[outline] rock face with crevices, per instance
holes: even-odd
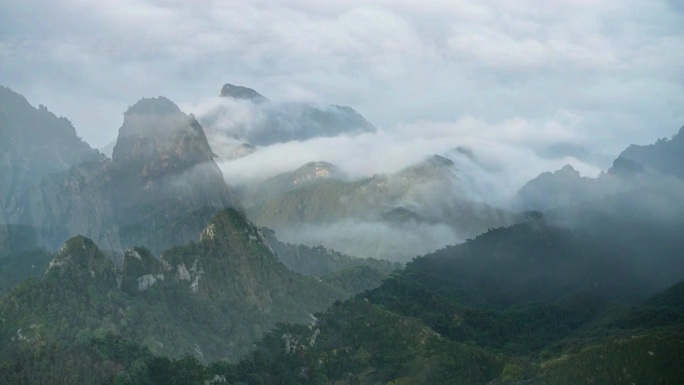
[[[186,115],[171,101],[163,97],[141,99],[126,112],[117,143],[113,151],[111,167],[108,174],[107,189],[123,246],[144,245],[157,254],[170,246],[196,239],[200,231],[212,216],[224,208],[237,206],[237,202],[228,188],[219,169],[213,160],[213,154],[202,128],[194,117]]]
[[[111,159],[107,159],[78,138],[73,127],[66,119],[57,118],[42,107],[34,110],[22,96],[2,88],[0,94],[0,136],[6,140],[0,142],[4,154],[0,158],[0,179],[6,182],[0,186],[0,243],[9,245],[12,241],[8,235],[16,233],[17,226],[24,226],[31,234],[38,246],[55,249],[67,238],[80,234],[91,238],[105,250],[121,251],[132,246],[143,245],[156,254],[172,246],[196,239],[210,218],[224,208],[238,205],[213,159],[214,155],[202,128],[194,118],[183,113],[173,102],[163,97],[141,99],[126,112]]]

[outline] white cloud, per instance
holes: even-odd
[[[288,0],[230,1],[82,0],[24,1],[6,0],[0,6],[0,82],[74,121],[77,130],[90,142],[101,146],[114,138],[124,110],[142,96],[164,95],[179,103],[195,103],[217,93],[224,81],[249,86],[278,101],[295,98],[353,106],[389,134],[396,127],[419,121],[455,122],[467,115],[487,122],[552,121],[557,111],[570,111],[581,118],[572,134],[596,142],[592,151],[614,153],[632,142],[645,143],[674,132],[684,121],[680,106],[684,103],[684,74],[680,67],[684,57],[684,16],[677,2],[641,1],[626,3],[612,0],[435,1],[428,3],[411,0],[335,1]]]
[[[391,173],[421,161],[434,154],[446,155],[455,161],[463,182],[461,186],[474,199],[499,206],[506,206],[511,198],[524,183],[545,171],[558,169],[569,162],[584,175],[596,176],[601,169],[589,160],[562,154],[549,157],[541,154],[546,149],[558,144],[582,144],[582,139],[573,129],[581,119],[566,111],[559,111],[550,121],[527,121],[519,118],[490,123],[467,116],[453,122],[440,122],[424,121],[398,126],[392,129],[352,136],[343,135],[331,138],[316,138],[304,141],[281,143],[259,148],[248,156],[234,160],[219,159],[219,165],[228,183],[235,185],[246,184],[265,179],[276,174],[292,170],[310,161],[327,161],[337,166],[355,179],[381,173]],[[211,143],[217,153],[228,153],[238,143],[223,136],[210,136]],[[236,118],[240,121],[253,121],[247,109]],[[472,153],[472,157],[462,156],[455,148],[464,148]],[[211,111],[207,104],[202,104],[198,111]]]

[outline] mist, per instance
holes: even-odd
[[[336,223],[311,225],[300,228],[292,228],[280,231],[275,234],[278,239],[289,243],[310,245],[314,246],[321,245],[345,254],[364,258],[389,259],[393,261],[405,263],[418,256],[423,255],[445,246],[460,243],[465,240],[458,235],[452,228],[444,224],[428,224],[413,222],[396,225],[380,222],[363,221],[348,219]]]
[[[510,200],[522,185],[542,172],[557,169],[568,163],[587,176],[596,176],[613,159],[584,150],[579,155],[562,151],[563,147],[572,149],[581,148],[585,138],[577,130],[577,117],[568,112],[563,112],[546,121],[530,121],[518,118],[491,123],[467,115],[453,122],[422,121],[385,128],[381,127],[375,132],[358,132],[351,129],[336,136],[304,138],[256,146],[251,154],[235,159],[236,149],[252,136],[252,130],[262,134],[265,112],[263,104],[219,98],[211,98],[199,103],[183,105],[183,109],[193,113],[204,126],[213,151],[219,155],[217,161],[228,183],[235,186],[252,184],[281,173],[293,170],[310,161],[326,161],[338,167],[353,179],[396,172],[436,154],[447,157],[456,163],[461,187],[475,200],[506,208]],[[289,104],[275,104],[285,112]],[[294,125],[299,121],[294,119],[287,124]],[[550,153],[554,147],[561,150]]]
[[[536,175],[570,164],[583,176],[597,177],[627,145],[652,143],[655,139],[669,136],[684,120],[683,106],[684,14],[674,1],[637,1],[628,7],[610,0],[587,2],[563,0],[506,2],[498,0],[424,3],[415,1],[331,1],[324,3],[296,0],[273,2],[204,1],[196,2],[40,0],[28,3],[12,0],[0,3],[0,82],[73,122],[79,135],[94,147],[103,147],[116,138],[123,111],[140,97],[164,95],[201,121],[226,182],[233,187],[249,186],[312,161],[327,161],[337,166],[353,180],[396,173],[437,153],[454,161],[453,194],[426,199],[443,203],[464,198],[511,211],[516,192]],[[303,105],[327,110],[338,105],[354,107],[376,130],[359,130],[349,124],[336,131],[322,133],[317,126],[289,124],[302,117]],[[256,89],[271,101],[261,104],[215,97],[226,82]]]

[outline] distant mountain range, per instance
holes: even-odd
[[[485,385],[684,384],[684,183],[682,169],[684,131],[648,146],[630,146],[597,178],[585,178],[569,166],[530,181],[516,197],[521,214],[504,211],[471,199],[453,161],[437,155],[394,173],[353,180],[331,164],[317,161],[237,191],[227,186],[201,123],[164,97],[142,99],[128,109],[110,160],[80,140],[71,124],[8,89],[0,88],[0,380],[4,384],[333,384],[480,384]],[[252,89],[227,84],[221,92],[229,105],[261,109],[280,108]],[[348,255],[381,256],[408,262],[403,269],[399,263]],[[305,246],[280,236],[315,242]],[[292,140],[287,134],[272,140]],[[469,157],[465,148],[454,150]]]
[[[514,214],[471,199],[461,188],[458,171],[449,159],[437,155],[392,174],[382,174],[360,179],[351,179],[333,165],[325,162],[308,163],[294,171],[281,174],[247,188],[239,192],[247,214],[255,223],[275,230],[279,237],[295,243],[327,246],[353,255],[405,261],[443,246],[459,242],[495,227],[513,223],[519,218]],[[415,239],[415,234],[424,234],[425,239]]]
[[[601,198],[643,186],[661,183],[663,179],[684,180],[684,127],[670,139],[660,139],[654,144],[643,146],[631,145],[615,159],[611,168],[597,178],[581,177],[569,164],[554,173],[546,172],[527,183],[519,192],[516,198],[517,204],[523,209],[547,210],[555,207],[570,206]]]

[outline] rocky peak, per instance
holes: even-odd
[[[210,217],[225,207],[233,207],[237,204],[227,186],[219,168],[213,160],[214,155],[209,145],[203,129],[193,116],[184,114],[174,103],[164,97],[141,99],[126,112],[116,145],[113,151],[111,172],[107,176],[107,189],[111,197],[111,203],[123,247],[143,245],[154,253],[158,253],[170,247],[195,239]]]
[[[269,100],[256,91],[252,89],[242,86],[225,83],[221,90],[220,97],[226,97],[236,99],[248,100],[257,103],[268,101]]]
[[[65,274],[80,278],[101,280],[112,282],[116,282],[116,270],[111,260],[105,256],[93,241],[83,236],[76,236],[67,240],[50,263],[47,272],[49,274],[54,273]]]
[[[124,115],[124,121],[119,131],[119,136],[116,144],[113,149],[112,158],[115,165],[124,165],[129,169],[140,172],[145,176],[156,176],[181,171],[193,165],[213,160],[213,155],[204,132],[202,128],[193,116],[186,115],[169,99],[162,97],[157,98],[144,98],[131,107]]]

